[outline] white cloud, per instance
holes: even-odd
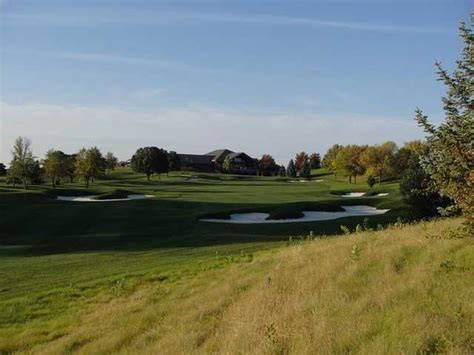
[[[5,19],[28,25],[59,25],[64,26],[79,25],[92,25],[96,24],[103,25],[128,24],[139,25],[178,25],[198,23],[227,23],[248,24],[270,26],[291,26],[329,28],[353,31],[362,31],[384,33],[402,33],[435,35],[452,33],[452,31],[443,28],[422,26],[412,26],[396,24],[383,24],[362,22],[330,20],[318,18],[291,16],[284,16],[269,14],[249,14],[206,12],[172,11],[154,11],[128,10],[126,14],[116,11],[106,10],[99,8],[92,8],[87,10],[81,9],[75,12],[73,17],[69,14],[62,14],[54,15],[41,13],[29,14],[6,14]]]
[[[3,123],[1,135],[0,161],[10,161],[10,148],[18,135],[31,137],[36,155],[40,157],[50,148],[60,149],[66,152],[74,152],[84,146],[96,145],[105,151],[111,150],[123,159],[129,158],[139,146],[153,145],[184,153],[204,153],[214,149],[227,147],[231,149],[245,151],[254,156],[259,156],[264,153],[271,153],[280,163],[285,163],[299,150],[324,152],[333,143],[354,144],[376,143],[386,140],[393,140],[399,143],[409,140],[420,138],[421,134],[411,117],[404,118],[388,117],[374,117],[358,115],[333,116],[316,114],[259,114],[199,105],[164,109],[153,112],[145,112],[126,110],[114,107],[94,107],[31,103],[27,104],[1,103],[0,110]]]

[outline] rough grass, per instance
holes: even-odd
[[[213,260],[199,261],[200,269],[187,263],[180,273],[154,271],[130,283],[127,279],[110,284],[111,292],[98,294],[66,317],[53,318],[48,321],[30,319],[28,327],[16,326],[4,327],[0,333],[0,352],[53,353],[75,352],[84,353],[252,353],[256,354],[275,353],[472,353],[474,349],[474,246],[472,238],[456,239],[451,231],[462,222],[458,219],[391,228],[376,232],[364,232],[336,238],[323,238],[310,241],[295,241],[284,247],[254,254],[216,255]],[[81,293],[73,285],[70,290],[62,290],[72,299]]]

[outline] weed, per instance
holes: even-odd
[[[448,273],[454,271],[456,268],[455,262],[451,260],[447,260],[441,263],[440,264],[440,269],[443,271]]]
[[[344,225],[340,225],[340,228],[342,232],[346,235],[351,234],[351,232],[349,228],[350,227],[348,227]]]
[[[351,258],[353,261],[357,261],[360,260],[361,256],[361,248],[356,244],[352,247],[351,251],[351,255],[350,253]]]

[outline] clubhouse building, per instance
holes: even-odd
[[[203,155],[189,154],[178,154],[181,167],[184,170],[190,170],[204,172],[224,171],[224,162],[227,160],[229,164],[229,172],[234,174],[253,175],[258,175],[259,171],[258,166],[258,160],[251,157],[243,152],[234,152],[228,149],[218,149]]]

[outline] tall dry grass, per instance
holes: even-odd
[[[252,263],[237,264],[225,269],[208,271],[192,279],[184,279],[175,284],[163,282],[149,283],[130,295],[97,303],[83,310],[57,338],[22,350],[33,353],[62,353],[66,352],[93,353],[235,353],[239,354],[304,353],[437,353],[469,353],[474,351],[474,246],[472,238],[448,239],[448,231],[460,224],[460,220],[445,220],[374,232],[365,232],[337,238],[322,239],[286,247],[279,251],[258,256]],[[34,334],[24,333],[25,341]]]

